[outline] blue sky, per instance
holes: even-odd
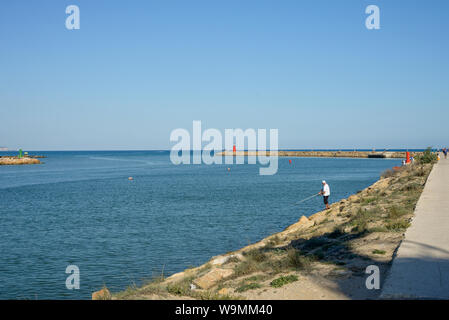
[[[449,145],[449,15],[449,1],[397,0],[384,1],[342,0],[278,0],[100,1],[36,1],[0,1],[0,146],[33,150],[152,149],[169,149],[172,145],[169,140],[170,132],[177,128],[191,129],[193,120],[201,120],[204,128],[278,128],[280,148],[410,148]],[[79,5],[81,15],[81,30],[65,29],[65,7],[71,4]],[[365,29],[365,7],[371,4],[380,6],[381,30]]]

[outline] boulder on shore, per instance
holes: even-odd
[[[109,290],[106,287],[102,289],[93,293],[92,294],[92,300],[110,300],[111,298],[111,294]]]

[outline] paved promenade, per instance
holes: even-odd
[[[381,298],[396,298],[449,299],[449,161],[443,157],[434,167],[429,177],[423,192],[418,202],[415,212],[415,217],[405,234],[405,238],[399,248],[391,269],[383,285]]]

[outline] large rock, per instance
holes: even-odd
[[[221,265],[225,263],[230,259],[233,258],[242,259],[242,255],[240,254],[232,254],[230,255],[214,257],[210,262],[211,264],[215,266],[216,265]]]
[[[194,284],[198,286],[203,289],[208,289],[212,287],[219,281],[224,278],[232,275],[234,270],[230,269],[226,269],[218,268],[210,271],[206,274],[201,277],[194,280]]]
[[[303,224],[307,224],[309,223],[309,219],[305,216],[304,215],[299,219],[298,223],[299,225]]]
[[[93,293],[92,294],[92,300],[110,300],[111,298],[111,296],[110,291],[106,288],[104,288],[100,290]]]
[[[19,158],[17,157],[0,157],[0,165],[16,165],[35,164],[39,164],[41,163],[38,159],[26,157]]]
[[[298,221],[298,222],[295,223],[286,228],[283,234],[288,234],[301,230],[305,229],[313,225],[314,223],[314,222],[310,220],[310,219],[303,215]]]

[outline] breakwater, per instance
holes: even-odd
[[[277,154],[280,157],[308,157],[345,158],[406,158],[406,152],[384,151],[316,151],[279,151],[275,152],[265,151],[224,151],[216,154],[219,156],[253,156],[264,155],[268,156]],[[416,156],[420,152],[411,152],[411,156]]]
[[[18,165],[35,164],[39,164],[42,162],[41,161],[35,158],[29,157],[24,157],[18,158],[20,157],[6,156],[0,156],[0,165]]]

